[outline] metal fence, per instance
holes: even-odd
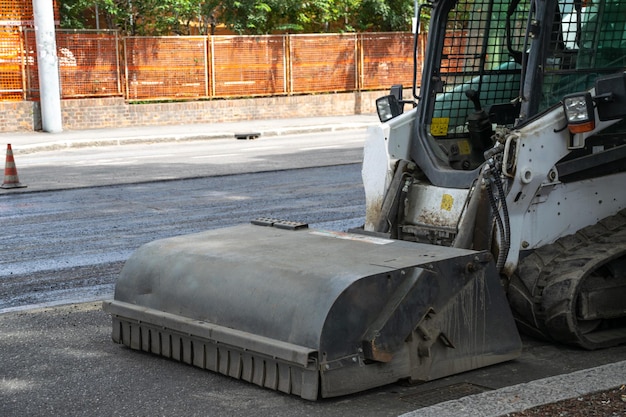
[[[126,88],[125,90],[127,98],[144,100],[167,98],[172,99],[195,98],[208,96],[209,86],[207,67],[206,37],[129,37],[124,39],[124,60]]]
[[[58,30],[57,35],[57,51],[59,59],[62,98],[121,96],[128,100],[171,100],[245,97],[387,89],[393,84],[413,85],[413,34],[407,33],[325,34],[246,36],[122,37],[116,31],[72,31]],[[35,37],[32,29],[17,30],[13,27],[11,31],[0,32],[0,100],[25,100],[37,99],[39,94]]]
[[[32,27],[34,24],[33,6],[32,1],[26,0],[0,0],[0,27]],[[52,0],[52,4],[54,16],[54,21],[58,24],[60,17],[58,4],[56,0]]]
[[[0,27],[0,100],[5,101],[20,101],[25,99],[25,86],[24,82],[25,78],[24,69],[25,69],[23,39],[21,28],[7,26],[9,27]]]
[[[352,91],[358,89],[357,77],[358,62],[357,35],[295,35],[290,38],[290,90],[294,93],[310,93],[340,91]]]
[[[65,99],[73,98],[94,97],[122,96],[119,38],[117,31],[57,31],[56,39],[61,91],[61,97]],[[39,98],[39,88],[35,32],[31,29],[24,30],[25,72],[26,98],[32,100]]]
[[[216,97],[279,95],[289,93],[288,72],[288,37],[282,36],[220,36],[208,38],[210,52],[211,96]]]

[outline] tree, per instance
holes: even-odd
[[[218,13],[220,20],[235,32],[241,34],[247,34],[260,35],[270,33],[281,30],[292,30],[296,31],[302,29],[298,22],[298,14],[299,4],[292,0],[236,0],[232,2],[223,2],[218,9]]]
[[[303,11],[302,20],[306,32],[351,32],[355,31],[355,13],[361,6],[362,0],[315,0],[303,3]]]
[[[411,20],[415,14],[414,7],[414,1],[410,0],[363,0],[359,9],[358,16],[358,30],[363,31],[369,30],[386,32],[387,31],[403,31],[410,30],[411,26]]]
[[[185,35],[190,33],[190,26],[195,25],[200,33],[209,33],[210,26],[214,19],[211,18],[213,12],[222,2],[218,0],[60,0],[59,4],[61,19],[61,27],[78,29],[95,27],[94,22],[98,19],[101,28],[120,29],[124,34],[135,35],[167,35],[176,34]]]
[[[394,31],[404,31],[411,28],[411,20],[414,14],[414,0],[310,0],[306,1],[284,0],[237,0],[233,2],[223,2],[220,9],[220,15],[223,22],[234,31],[241,34],[264,34],[278,32],[303,32],[308,33],[331,32],[349,32],[359,30]]]
[[[61,15],[61,25],[65,28],[80,28],[93,27],[93,22],[97,17],[102,23],[100,27],[120,29],[123,33],[133,35],[152,35],[189,34],[194,26],[200,34],[209,34],[216,23],[222,23],[237,34],[304,33],[370,31],[404,31],[410,29],[414,0],[232,0],[228,1],[218,0],[59,0]]]

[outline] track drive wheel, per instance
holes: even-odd
[[[532,336],[589,349],[605,348],[626,342],[626,262],[626,209],[616,215],[607,218],[572,235],[564,237],[549,245],[539,248],[520,262],[517,270],[509,283],[508,294],[510,304],[520,331]]]

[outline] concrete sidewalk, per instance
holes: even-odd
[[[608,390],[626,384],[626,360],[611,364],[604,365],[567,374],[554,376],[465,397],[455,400],[445,402],[404,414],[399,417],[499,417],[536,407],[586,395],[595,392]]]
[[[19,154],[63,149],[73,147],[98,146],[110,146],[141,143],[201,140],[228,138],[232,138],[237,134],[258,134],[262,136],[270,136],[319,132],[329,132],[365,128],[379,123],[377,116],[373,114],[362,115],[256,120],[225,123],[171,125],[161,126],[145,126],[65,131],[59,133],[29,132],[10,132],[0,133],[0,147],[4,144],[11,144],[14,153]]]

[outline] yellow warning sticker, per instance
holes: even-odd
[[[449,118],[432,118],[431,125],[431,134],[434,136],[444,136],[447,134],[448,130],[449,122]]]
[[[469,155],[471,152],[471,148],[469,142],[465,140],[463,140],[458,142],[459,153],[462,155]]]
[[[453,206],[454,200],[454,198],[449,194],[443,194],[441,204],[441,208],[442,210],[451,211]]]

